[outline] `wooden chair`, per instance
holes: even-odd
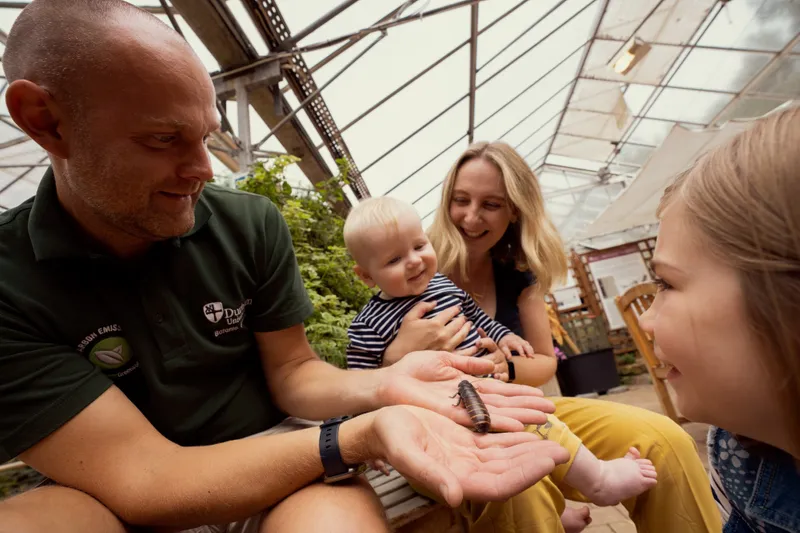
[[[668,367],[655,356],[653,338],[639,326],[639,318],[651,305],[657,292],[657,287],[655,283],[649,282],[632,287],[623,294],[615,298],[617,307],[625,322],[638,350],[644,359],[649,373],[651,377],[661,406],[665,414],[677,423],[682,424],[689,420],[679,415],[672,402],[666,383],[666,376],[669,371]]]

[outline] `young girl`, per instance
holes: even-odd
[[[769,115],[728,143],[710,152],[666,190],[660,208],[661,224],[653,263],[661,289],[651,308],[641,318],[642,327],[654,336],[656,354],[672,367],[668,378],[676,392],[679,410],[689,419],[712,424],[708,441],[712,489],[723,517],[724,533],[765,532],[800,532],[800,278],[800,108],[796,107]]]

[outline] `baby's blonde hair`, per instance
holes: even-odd
[[[352,208],[346,219],[343,230],[343,235],[346,248],[356,261],[359,261],[361,241],[366,231],[377,227],[393,229],[397,229],[398,219],[402,216],[411,216],[419,219],[419,215],[411,205],[398,199],[386,196],[365,199]]]

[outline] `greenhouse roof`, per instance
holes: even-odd
[[[393,195],[413,203],[427,224],[439,199],[443,176],[471,140],[503,140],[516,147],[539,176],[550,215],[566,239],[575,239],[619,195],[677,123],[694,129],[759,115],[800,96],[800,2],[793,0],[392,0],[134,0],[167,23],[178,27],[207,67],[217,85],[226,126],[210,143],[217,175],[239,175],[249,161],[280,152],[303,157],[290,176],[295,183],[316,182],[336,172],[335,158],[348,159],[356,180],[346,192],[351,203],[364,196]],[[48,164],[46,153],[17,128],[0,98],[0,210],[12,207],[32,196]],[[26,2],[0,2],[1,42]]]

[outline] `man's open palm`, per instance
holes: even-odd
[[[481,434],[475,433],[433,412],[412,407],[392,407],[379,410],[374,422],[375,433],[382,444],[386,461],[408,479],[427,489],[454,508],[464,500],[477,501],[501,501],[521,492],[551,473],[557,464],[565,463],[569,458],[568,452],[556,443],[539,439],[532,433],[522,432],[498,434]]]

